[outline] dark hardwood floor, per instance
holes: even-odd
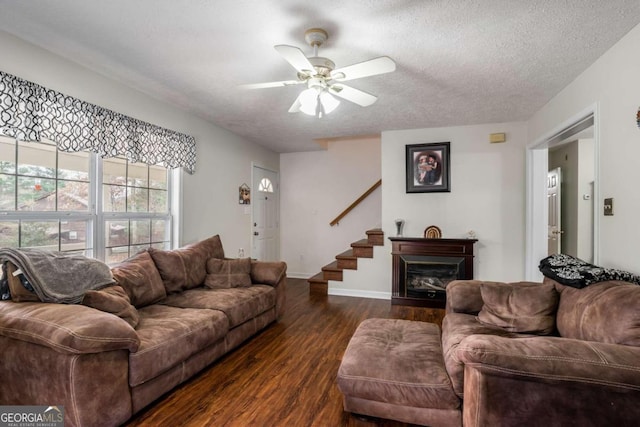
[[[411,319],[441,324],[444,310],[392,305],[390,301],[349,297],[309,295],[309,285],[303,279],[288,279],[286,314],[281,319],[193,378],[164,396],[132,419],[126,426],[296,426],[403,427],[407,424],[384,420],[360,420],[343,411],[341,394],[336,386],[336,375],[343,353],[352,334],[362,320],[374,317]]]

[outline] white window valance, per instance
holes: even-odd
[[[49,89],[9,74],[0,71],[0,129],[5,135],[28,141],[38,141],[48,139],[56,143],[60,150],[71,152],[84,150],[94,152],[103,157],[125,156],[129,161],[164,166],[170,168],[182,167],[190,174],[195,173],[196,150],[194,137],[141,121],[107,109]]]

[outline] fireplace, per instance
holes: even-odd
[[[446,285],[455,279],[473,279],[473,245],[476,239],[434,239],[412,238],[389,238],[392,242],[393,273],[392,304],[396,304],[444,308],[446,300]]]
[[[464,278],[464,258],[460,257],[440,257],[409,255],[401,256],[401,274],[403,278],[400,283],[399,294],[405,297],[417,298],[444,299],[444,294],[447,284],[454,280]]]

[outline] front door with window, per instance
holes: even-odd
[[[279,194],[278,173],[258,166],[253,166],[253,174],[252,217],[253,221],[252,250],[252,258],[263,261],[276,261],[279,257]]]

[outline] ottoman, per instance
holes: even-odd
[[[462,426],[461,402],[454,392],[444,365],[440,336],[440,330],[437,325],[424,322],[394,319],[373,319],[364,320],[357,328],[348,345],[339,368],[337,378],[338,387],[344,396],[344,410],[352,413],[389,419],[415,424],[433,426]]]

